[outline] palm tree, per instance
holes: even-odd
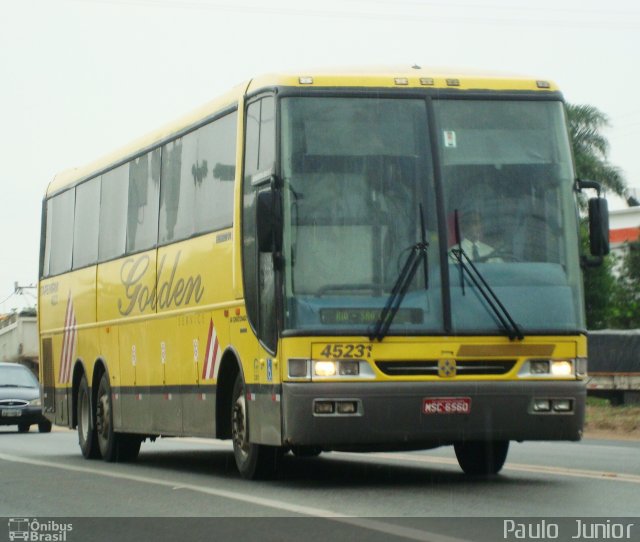
[[[577,105],[567,104],[569,128],[578,178],[589,179],[599,182],[605,190],[609,190],[625,198],[628,196],[626,182],[620,169],[610,164],[607,159],[609,144],[601,130],[609,126],[609,118],[594,106],[586,105]]]
[[[601,131],[609,125],[608,117],[595,107],[588,105],[575,105],[567,104],[568,123],[576,168],[576,173],[579,178],[593,180],[599,182],[603,188],[624,197],[627,195],[626,183],[619,168],[610,164],[607,159],[609,143]],[[588,329],[600,329],[609,327],[621,311],[618,303],[620,286],[613,274],[614,262],[612,256],[606,256],[601,267],[584,269],[584,283],[587,325]],[[584,252],[588,251],[588,230],[585,216],[581,230],[581,234]],[[586,196],[579,197],[580,208],[584,211],[586,206]]]

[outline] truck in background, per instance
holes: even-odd
[[[588,395],[608,399],[612,405],[633,404],[640,404],[640,329],[633,330],[611,330],[589,331],[588,336],[588,355],[589,356],[587,386]]]

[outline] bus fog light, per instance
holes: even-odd
[[[534,399],[533,406],[533,410],[536,412],[549,412],[551,409],[551,403],[549,399]]]
[[[356,361],[341,361],[339,365],[339,374],[342,376],[359,376],[359,363]]]
[[[557,399],[553,401],[553,410],[557,412],[572,412],[572,401],[569,399]]]
[[[304,359],[288,359],[288,371],[289,377],[294,378],[303,378],[308,377],[308,360]]]
[[[314,373],[316,376],[325,377],[335,376],[337,372],[336,367],[336,362],[332,361],[315,361],[314,364]]]
[[[338,401],[337,404],[337,412],[340,414],[356,414],[358,409],[356,401]]]
[[[551,371],[552,375],[558,377],[568,377],[573,376],[574,372],[572,362],[565,360],[560,361],[552,361]]]
[[[335,403],[332,401],[314,401],[314,414],[333,414],[335,411]]]

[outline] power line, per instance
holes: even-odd
[[[10,299],[15,295],[16,295],[16,293],[15,291],[10,294],[10,295],[5,298],[1,300],[0,301],[0,305],[4,304],[4,303]]]
[[[587,27],[600,28],[606,27],[613,28],[619,27],[632,29],[640,28],[640,20],[631,20],[630,15],[640,15],[638,12],[616,12],[576,11],[566,10],[566,14],[572,17],[551,19],[548,16],[548,10],[539,10],[540,18],[533,20],[523,17],[483,15],[479,16],[467,15],[460,16],[425,13],[397,12],[397,4],[382,2],[378,4],[392,8],[392,12],[375,11],[322,9],[279,6],[266,6],[233,4],[220,2],[208,2],[201,0],[66,0],[75,2],[111,5],[126,5],[130,6],[191,9],[204,9],[260,15],[287,15],[305,17],[327,17],[331,18],[408,21],[413,23],[417,20],[426,21],[468,23],[480,23],[502,25],[537,26],[542,24],[546,27],[553,26],[583,28]],[[399,4],[408,7],[453,7],[447,4],[423,4],[403,2]],[[458,4],[455,9],[492,9],[488,6],[475,6]],[[602,15],[610,16],[616,14],[621,17],[603,21]],[[516,10],[505,6],[498,9],[511,12]],[[598,19],[583,19],[584,14],[592,15]],[[518,8],[522,10],[539,11],[533,8]],[[562,9],[556,13],[565,13]]]

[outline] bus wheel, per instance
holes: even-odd
[[[455,453],[460,466],[465,473],[469,475],[479,475],[484,476],[497,474],[502,468],[505,462],[509,446],[509,441],[476,441],[472,442],[459,442],[454,444]]]
[[[85,375],[83,375],[79,384],[77,402],[77,427],[79,443],[83,457],[87,459],[97,459],[101,457],[98,445],[91,405],[88,383]]]
[[[234,455],[237,467],[242,477],[248,479],[262,479],[270,477],[277,471],[283,450],[279,447],[253,444],[249,441],[248,422],[245,387],[241,375],[238,374],[233,389],[231,411],[231,424]]]
[[[113,430],[113,417],[112,398],[109,380],[106,371],[102,376],[99,384],[98,391],[96,413],[96,428],[98,445],[103,458],[109,462],[121,462],[132,461],[137,458],[142,440],[140,436],[131,434],[118,433]]]

